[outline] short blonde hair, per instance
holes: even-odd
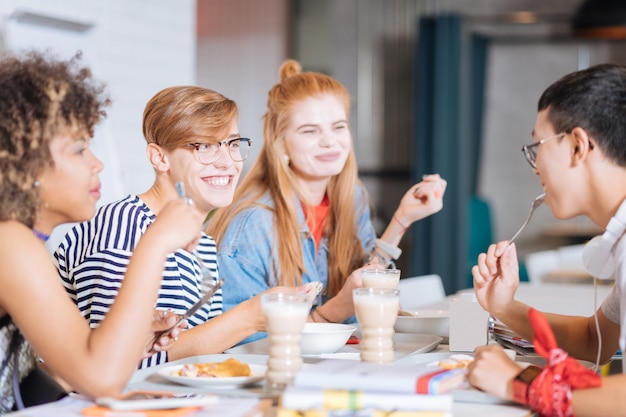
[[[149,143],[154,143],[170,151],[185,144],[197,141],[202,137],[204,142],[219,141],[228,134],[228,130],[239,112],[235,102],[212,90],[195,86],[176,86],[162,90],[152,97],[145,107],[143,118],[143,133],[145,140]]]

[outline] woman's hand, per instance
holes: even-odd
[[[331,299],[321,307],[324,313],[324,316],[335,322],[341,322],[355,314],[353,299],[353,290],[359,288],[363,287],[361,272],[363,269],[374,268],[382,269],[387,268],[376,258],[372,258],[372,260],[362,267],[354,271],[349,275],[340,291]]]
[[[261,307],[261,296],[265,294],[274,293],[299,294],[306,294],[309,302],[311,304],[317,295],[317,294],[309,285],[305,284],[298,287],[287,287],[281,286],[273,287],[256,295],[248,300],[239,305],[245,305],[248,310],[247,316],[250,323],[252,323],[256,331],[265,331],[265,322]]]
[[[201,236],[201,230],[204,217],[194,205],[192,201],[187,199],[178,198],[170,201],[163,207],[154,223],[148,228],[144,236],[151,234],[156,234],[160,237],[158,239],[170,252],[180,248],[183,248],[190,252],[195,248]]]
[[[490,245],[486,253],[481,253],[478,258],[478,263],[472,269],[474,288],[477,298],[482,307],[489,312],[497,317],[507,310],[511,305],[516,291],[519,285],[519,269],[516,252],[515,244],[509,245],[509,241],[503,241],[496,244]]]
[[[513,380],[522,368],[513,361],[504,351],[500,345],[487,345],[476,348],[474,359],[468,366],[468,380],[471,385],[481,390],[506,400],[513,400],[513,389],[512,384]]]
[[[448,183],[437,174],[423,176],[423,180],[409,189],[402,198],[398,207],[393,217],[404,229],[408,228],[413,222],[420,220],[433,214],[439,211],[443,208],[443,198]]]
[[[146,358],[158,352],[170,350],[169,349],[173,346],[181,331],[187,328],[187,322],[184,320],[180,323],[167,335],[159,336],[161,333],[175,325],[180,316],[170,311],[156,310],[155,309],[151,332],[149,334],[149,340],[144,351],[143,358]]]

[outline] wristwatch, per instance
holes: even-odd
[[[542,372],[543,368],[534,365],[530,365],[522,370],[519,374],[517,374],[513,381],[513,401],[523,404],[528,404],[528,400],[527,396],[528,392],[528,388],[532,381]]]

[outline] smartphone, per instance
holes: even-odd
[[[152,391],[131,391],[116,397],[99,397],[95,399],[96,404],[115,410],[125,411],[142,410],[167,409],[186,407],[204,406],[218,403],[218,397],[214,395],[199,394],[179,393]]]

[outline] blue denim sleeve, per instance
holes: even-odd
[[[268,289],[270,285],[269,277],[272,240],[273,233],[271,211],[259,207],[246,210],[233,219],[219,243],[217,256],[221,275],[224,279],[223,294],[223,306],[226,311]]]
[[[220,276],[224,278],[223,293],[223,310],[226,311],[270,288],[269,270],[271,272],[272,241],[273,237],[272,214],[269,210],[259,207],[255,207],[244,211],[234,218],[229,225],[225,234],[220,241],[217,254]],[[266,336],[265,332],[258,332],[239,343],[247,343]]]
[[[356,186],[355,206],[360,210],[356,213],[360,214],[358,221],[358,236],[363,248],[364,252],[366,255],[370,253],[374,247],[376,237],[376,233],[372,223],[368,194],[363,186]]]

